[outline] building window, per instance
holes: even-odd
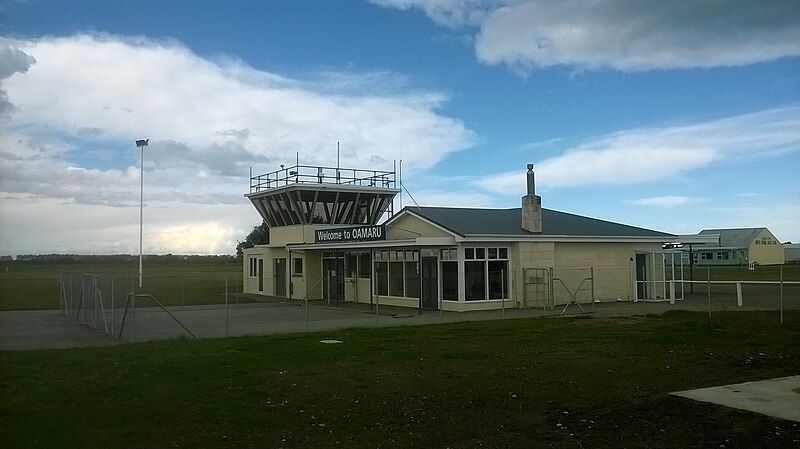
[[[376,290],[378,295],[384,296],[388,295],[388,262],[375,262],[376,284]]]
[[[441,261],[442,285],[442,300],[458,301],[458,264],[454,261]]]
[[[293,275],[298,276],[302,276],[303,274],[303,259],[301,258],[293,258]]]
[[[419,252],[415,250],[391,250],[375,254],[376,283],[378,295],[411,298],[420,298],[420,290]],[[367,266],[371,255],[362,253],[362,263]],[[369,273],[363,273],[363,277],[369,277]]]
[[[371,277],[370,269],[371,265],[371,252],[363,252],[359,254],[359,278],[365,278],[367,279]]]
[[[350,278],[355,278],[357,274],[357,266],[358,258],[356,253],[348,252],[345,256],[345,277]]]
[[[440,250],[440,257],[442,261],[457,261],[457,249],[455,248],[449,248],[445,249]]]
[[[405,261],[405,297],[412,298],[420,298],[420,279],[419,266],[418,262],[411,262]]]
[[[403,270],[403,262],[393,261],[389,263],[389,296],[404,297],[404,285]]]
[[[757,245],[761,243],[759,240],[756,240],[755,243]]]
[[[488,261],[489,299],[507,299],[508,297],[507,287],[508,283],[508,261]]]
[[[465,298],[467,301],[474,300],[486,300],[486,263],[483,261],[467,261],[465,264]]]
[[[492,299],[505,299],[509,298],[508,286],[509,275],[508,248],[465,248],[465,272],[464,278],[465,286],[465,300],[470,301]]]
[[[252,277],[257,277],[258,275],[258,271],[257,258],[253,257],[252,257],[250,258],[249,259],[249,276]]]

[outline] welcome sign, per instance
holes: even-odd
[[[373,225],[369,226],[362,226],[342,228],[315,230],[315,243],[342,243],[364,241],[377,241],[386,239],[386,231],[384,225]]]

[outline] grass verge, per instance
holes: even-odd
[[[7,447],[456,447],[796,447],[800,437],[798,424],[669,396],[672,391],[796,374],[800,373],[800,313],[791,313],[783,327],[776,326],[771,312],[723,312],[709,320],[702,314],[671,312],[658,317],[614,319],[526,319],[212,340],[155,342],[116,347],[0,353],[0,442]],[[320,344],[322,338],[340,339],[343,344]]]

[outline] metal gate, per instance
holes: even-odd
[[[552,309],[555,305],[552,287],[552,280],[553,274],[552,269],[542,268],[523,268],[522,272],[523,292],[523,307],[540,307],[546,309]]]

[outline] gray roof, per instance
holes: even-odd
[[[699,232],[700,235],[709,234],[719,234],[720,238],[720,247],[735,248],[745,248],[749,247],[756,237],[767,228],[761,227],[756,228],[741,228],[719,229],[705,229]]]
[[[501,209],[460,208],[438,207],[407,207],[403,209],[421,216],[461,236],[474,235],[497,235],[520,236],[542,235],[563,236],[643,237],[676,237],[671,234],[568,213],[542,208],[542,233],[532,233],[523,229],[521,223],[521,208]]]

